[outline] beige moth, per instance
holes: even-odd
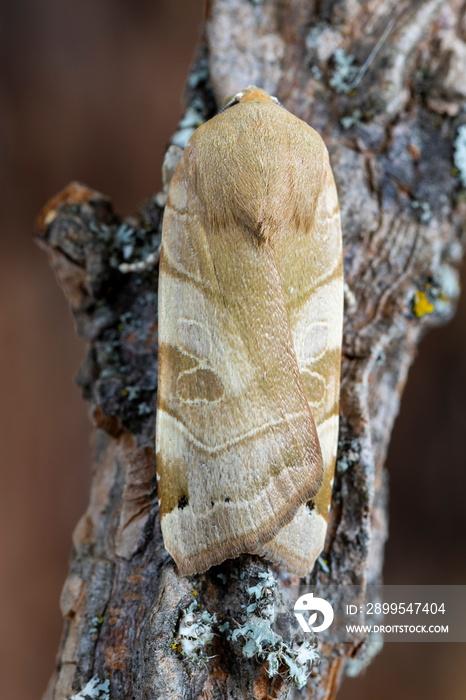
[[[242,553],[258,554],[300,576],[310,571],[324,545],[337,445],[343,298],[342,242],[337,194],[325,144],[316,132],[263,91],[252,86],[236,94],[219,114],[198,128],[190,138],[170,184],[163,224],[159,277],[159,374],[156,442],[158,492],[163,540],[182,574],[198,573]]]

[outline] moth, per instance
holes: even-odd
[[[198,128],[189,140],[171,182],[164,216],[159,274],[159,372],[156,447],[158,494],[164,543],[182,574],[196,574],[242,553],[258,554],[300,576],[309,572],[324,546],[337,445],[340,368],[343,309],[343,276],[341,231],[337,194],[326,147],[319,134],[259,88],[250,87],[236,94],[219,114]]]

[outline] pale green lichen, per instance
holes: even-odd
[[[130,386],[126,386],[124,390],[129,401],[133,401],[137,400],[139,396],[141,391],[141,387],[137,386],[132,386],[128,385]]]
[[[138,415],[140,416],[147,415],[151,414],[153,409],[150,405],[145,402],[144,402],[138,405]]]
[[[328,561],[321,556],[320,555],[317,559],[317,561],[322,569],[325,573],[329,573],[330,571],[328,564]]]
[[[322,33],[328,26],[325,22],[320,22],[312,28],[307,35],[305,40],[306,48],[309,50],[316,50]]]
[[[334,63],[334,69],[333,74],[330,80],[330,86],[340,93],[349,93],[353,89],[356,76],[358,75],[359,69],[354,63],[354,57],[350,54],[346,54],[343,48],[337,48],[333,55]]]
[[[212,643],[214,637],[213,626],[217,624],[217,616],[206,611],[201,614],[196,610],[199,606],[198,601],[194,601],[183,611],[179,624],[177,637],[172,643],[172,648],[180,653],[182,657],[197,665],[204,665],[208,657],[206,648]]]
[[[174,145],[184,149],[189,139],[192,135],[196,129],[190,127],[186,127],[188,128],[181,129],[176,132],[172,138],[171,143]]]
[[[420,221],[424,223],[428,223],[432,219],[433,215],[431,208],[429,203],[425,201],[419,201],[415,200],[411,202],[411,207],[416,210],[420,210]]]
[[[195,88],[202,83],[207,81],[209,76],[209,66],[207,57],[204,57],[199,60],[195,69],[191,73],[188,79],[188,84],[190,88]]]
[[[108,679],[101,682],[97,675],[92,678],[80,692],[70,697],[70,700],[110,700],[109,688],[110,684]]]
[[[114,246],[121,252],[123,259],[128,260],[131,256],[134,250],[136,243],[136,229],[130,226],[126,223],[122,223],[115,232]]]
[[[287,675],[297,688],[303,688],[313,668],[321,662],[317,651],[315,638],[311,637],[301,642],[286,642],[282,636],[273,630],[275,589],[278,584],[271,572],[260,572],[258,576],[259,582],[246,590],[253,600],[249,605],[245,606],[245,615],[242,623],[231,634],[231,641],[242,640],[242,655],[247,658],[254,658],[267,663],[267,673],[271,678],[278,674],[280,668],[285,667]]]
[[[187,142],[194,132],[204,121],[202,115],[190,105],[186,111],[179,123],[177,132],[173,136],[171,140],[172,145],[177,146],[180,148],[184,149]]]
[[[99,628],[103,621],[103,617],[100,615],[98,616],[94,616],[91,621],[91,626],[89,629],[89,634],[93,634],[98,632]]]
[[[341,118],[340,122],[344,129],[347,130],[353,126],[357,126],[361,124],[362,113],[360,109],[355,109],[351,115]]]
[[[462,124],[458,129],[457,137],[454,143],[454,162],[459,172],[462,185],[466,187],[466,124]]]
[[[152,268],[158,262],[160,251],[160,234],[154,230],[149,230],[145,227],[136,227],[131,225],[124,221],[116,230],[113,237],[112,254],[109,261],[111,266],[119,269],[119,271],[125,274],[131,272],[142,272]],[[132,260],[135,253],[139,259],[136,261]]]
[[[201,114],[190,105],[186,110],[182,118],[179,122],[178,126],[180,129],[187,128],[196,128],[202,124],[204,120]]]
[[[436,279],[438,284],[438,292],[435,304],[436,312],[445,317],[451,316],[453,303],[459,296],[460,292],[460,279],[458,270],[447,264],[439,265],[436,275]]]
[[[270,571],[258,572],[258,583],[246,589],[251,601],[244,607],[243,621],[232,631],[230,621],[219,622],[216,613],[212,614],[205,610],[200,614],[198,601],[194,600],[187,608],[182,611],[177,633],[171,644],[172,649],[185,659],[196,665],[205,665],[209,657],[207,651],[215,636],[214,628],[230,642],[239,642],[242,656],[267,663],[267,673],[270,678],[276,676],[280,671],[293,682],[296,687],[303,689],[313,668],[320,663],[320,657],[316,649],[317,643],[313,634],[302,642],[302,631],[288,642],[272,628],[274,620],[274,604],[276,597],[277,582]],[[238,576],[240,580],[244,578],[243,573]],[[197,597],[197,591],[193,591],[193,595]]]
[[[339,473],[344,473],[349,468],[359,461],[359,451],[360,447],[357,439],[353,439],[348,449],[345,450],[343,456],[337,461],[336,468]]]

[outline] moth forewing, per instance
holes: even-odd
[[[259,552],[299,573],[312,564],[305,550],[323,524],[302,507],[313,498],[316,505],[325,490],[326,503],[334,458],[334,410],[338,403],[339,354],[334,346],[341,329],[340,290],[331,280],[341,274],[341,244],[336,202],[325,146],[316,132],[274,102],[262,90],[245,89],[239,101],[198,129],[189,141],[170,186],[164,219],[159,282],[159,391],[156,433],[158,488],[164,543],[183,573],[196,573],[244,552]],[[298,532],[301,522],[314,528],[314,534]]]
[[[343,266],[341,229],[337,193],[326,151],[324,156],[322,189],[317,200],[312,230],[306,238],[308,250],[300,249],[302,272],[301,276],[291,276],[289,261],[284,258],[282,275],[294,346],[306,395],[315,420],[322,453],[324,470],[322,486],[314,499],[300,507],[291,522],[280,530],[275,537],[256,551],[276,563],[284,563],[291,572],[303,576],[311,570],[325,543],[338,441],[341,350],[343,317]]]

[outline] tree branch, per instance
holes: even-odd
[[[450,318],[459,292],[457,269],[460,259],[465,205],[453,163],[454,138],[466,118],[459,108],[465,97],[464,7],[458,2],[376,0],[372,3],[226,0],[210,0],[202,43],[188,82],[186,102],[203,120],[211,117],[227,96],[252,83],[277,96],[285,107],[320,131],[328,146],[340,198],[347,293],[343,349],[339,449],[324,567],[317,565],[311,579],[317,584],[363,584],[380,581],[386,531],[386,483],[383,467],[392,428],[409,367],[423,331]],[[56,669],[44,698],[63,700],[83,688],[94,675],[110,681],[112,700],[198,697],[265,698],[305,697],[332,700],[349,656],[362,665],[371,647],[356,638],[352,649],[341,643],[321,649],[322,663],[304,691],[290,690],[290,678],[269,678],[265,664],[242,657],[240,646],[219,633],[212,644],[216,657],[197,667],[172,646],[184,611],[195,600],[220,619],[238,620],[249,588],[267,568],[257,558],[244,556],[197,577],[181,578],[163,545],[159,525],[154,464],[154,424],[157,378],[157,268],[124,274],[120,265],[144,260],[159,247],[164,194],[160,192],[131,219],[117,216],[107,198],[75,182],[47,204],[40,217],[38,239],[46,251],[75,316],[78,331],[90,346],[78,381],[90,403],[96,431],[95,462],[90,504],[74,532],[72,565],[60,600],[65,623]],[[195,116],[189,112],[174,142],[184,139]]]

